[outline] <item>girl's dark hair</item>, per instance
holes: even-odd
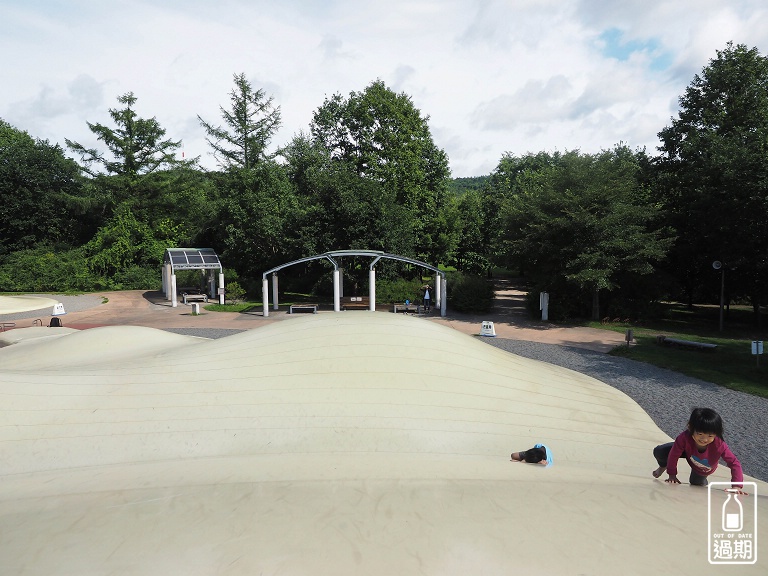
[[[688,429],[691,434],[695,432],[710,434],[715,434],[718,438],[723,439],[723,432],[724,428],[721,416],[714,410],[707,408],[695,408],[692,412],[688,422]]]
[[[542,460],[546,459],[546,453],[544,448],[531,448],[523,453],[524,458],[523,458],[526,463],[537,463]]]

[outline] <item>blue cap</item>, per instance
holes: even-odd
[[[553,460],[551,451],[546,445],[542,444],[537,444],[536,443],[535,448],[544,448],[546,455],[547,465],[545,466],[549,467],[553,464]]]

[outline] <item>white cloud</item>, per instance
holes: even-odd
[[[768,14],[758,0],[740,0],[725,4],[715,0],[687,0],[653,3],[630,0],[584,0],[576,4],[553,0],[395,0],[385,3],[344,0],[315,1],[169,0],[162,2],[116,0],[105,4],[76,0],[69,2],[15,3],[5,7],[0,26],[0,59],[4,88],[0,97],[0,117],[37,137],[61,143],[67,138],[85,143],[92,137],[85,122],[109,122],[107,108],[117,105],[116,96],[132,90],[138,98],[137,110],[141,116],[156,117],[172,139],[183,138],[187,157],[199,155],[213,166],[197,115],[216,123],[220,106],[227,106],[233,74],[242,72],[259,88],[274,96],[284,123],[273,144],[281,144],[308,127],[313,112],[332,94],[359,91],[379,77],[397,92],[406,92],[429,120],[436,143],[447,151],[454,176],[489,173],[505,151],[522,155],[528,151],[578,149],[593,152],[621,141],[655,150],[657,132],[667,124],[685,87],[730,39],[768,52]],[[620,41],[631,47],[626,58],[610,58],[599,43],[607,30],[618,30]]]

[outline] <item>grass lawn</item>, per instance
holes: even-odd
[[[244,313],[263,311],[263,301],[243,301],[245,302],[227,303],[223,304],[213,303],[206,304],[203,308],[208,311],[219,312]],[[305,294],[292,292],[285,292],[282,296],[287,301],[280,301],[278,306],[287,307],[291,305],[309,302],[316,302],[316,298],[309,294]]]
[[[591,327],[622,332],[632,328],[636,344],[629,348],[619,347],[610,353],[659,366],[737,390],[768,398],[768,346],[765,354],[758,358],[751,353],[751,341],[764,339],[768,345],[768,329],[757,330],[753,325],[751,308],[731,306],[724,320],[724,331],[719,332],[719,306],[696,306],[692,311],[679,304],[668,304],[664,319],[647,322],[640,326],[620,323],[612,324],[588,323]],[[715,351],[699,351],[658,345],[655,338],[659,335],[686,340],[717,344]]]

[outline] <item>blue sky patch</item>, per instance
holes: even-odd
[[[626,61],[634,52],[644,52],[649,56],[650,62],[649,68],[655,71],[661,71],[666,69],[672,64],[672,55],[661,50],[658,40],[652,38],[645,40],[624,40],[624,34],[619,28],[610,28],[603,32],[599,37],[600,44],[602,53],[606,56],[621,61]]]

